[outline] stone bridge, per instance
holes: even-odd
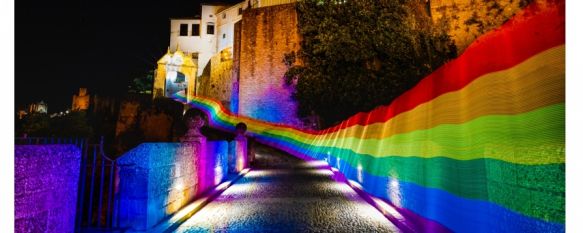
[[[117,169],[101,168],[101,174],[117,174],[103,177],[96,195],[111,192],[111,197],[80,208],[90,213],[75,215],[75,203],[90,199],[83,195],[76,199],[78,180],[95,182],[94,177],[78,179],[77,165],[86,159],[75,146],[16,146],[16,224],[19,231],[49,232],[98,231],[121,232],[521,232],[565,232],[565,33],[564,0],[555,5],[540,3],[530,5],[498,29],[485,34],[469,46],[462,55],[437,70],[388,105],[355,115],[335,126],[324,130],[307,130],[236,115],[228,111],[218,101],[198,96],[188,99],[181,93],[176,93],[175,99],[205,113],[210,127],[238,134],[233,140],[208,141],[197,132],[198,123],[192,123],[193,129],[181,143],[143,143],[112,163]],[[106,222],[104,227],[75,227],[74,223]],[[72,169],[59,169],[52,163],[67,164]],[[239,129],[240,123],[246,124],[247,133]],[[98,163],[106,164],[106,159],[92,159]],[[40,173],[25,173],[34,168]],[[102,189],[105,183],[113,188]]]

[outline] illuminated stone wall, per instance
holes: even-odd
[[[126,153],[119,160],[120,167],[119,202],[119,219],[121,227],[130,227],[136,231],[146,231],[160,223],[167,217],[175,213],[182,207],[201,195],[206,191],[222,182],[228,176],[228,155],[233,154],[227,141],[208,141],[199,146],[201,144],[175,143],[144,143]]]
[[[122,153],[134,147],[143,140],[139,127],[140,119],[140,113],[145,111],[151,102],[150,96],[145,95],[129,95],[120,101],[118,114],[114,124],[115,129],[115,147],[116,153]]]
[[[269,122],[293,125],[301,125],[297,117],[297,103],[291,99],[292,89],[285,85],[283,76],[287,69],[283,62],[284,54],[298,50],[300,46],[300,36],[298,32],[298,22],[295,4],[289,4],[245,10],[241,25],[241,49],[239,63],[239,114]]]
[[[90,101],[90,97],[87,93],[87,89],[85,88],[81,88],[80,87],[79,92],[77,95],[73,95],[72,105],[71,109],[74,110],[87,110],[89,107]]]
[[[81,152],[77,147],[70,145],[15,145],[15,152],[15,228],[15,232],[32,232],[63,233],[74,232],[76,211]]]
[[[138,100],[133,100],[124,100],[120,105],[120,109],[117,122],[116,123],[116,134],[115,132],[116,137],[136,126],[139,120],[138,116],[140,111],[143,104]]]
[[[139,127],[144,136],[144,141],[157,142],[164,142],[172,140],[173,124],[175,122],[172,116],[166,113],[149,109],[149,110],[141,114]]]
[[[524,7],[527,1],[523,0],[502,0],[498,1],[484,0],[431,0],[430,4],[431,14],[434,21],[439,25],[445,25],[453,39],[460,53],[473,41],[481,35],[501,25]]]
[[[231,95],[230,102],[230,109],[232,113],[238,114],[239,100],[239,83],[240,77],[239,73],[240,69],[240,63],[241,41],[241,20],[234,25],[234,32],[233,55],[233,66],[232,70],[233,70],[232,76],[233,78]]]
[[[151,96],[144,94],[129,94],[120,101],[117,117],[114,123],[115,131],[115,145],[116,151],[120,154],[125,152],[143,142],[166,142],[175,141],[180,134],[180,122],[182,121],[183,107],[181,103],[164,98],[151,100]]]
[[[205,76],[201,79],[200,86],[200,95],[218,100],[226,104],[230,102],[232,90],[233,74],[232,70],[233,66],[233,61],[230,49],[227,49],[220,53],[218,53],[211,57],[210,62],[210,76]]]

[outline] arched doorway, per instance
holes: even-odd
[[[167,97],[171,97],[175,94],[179,92],[184,91],[186,94],[187,84],[187,80],[186,75],[178,71],[169,71],[167,74],[166,78],[165,91],[165,96]]]

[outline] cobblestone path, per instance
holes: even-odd
[[[176,231],[181,233],[192,232],[398,232],[397,228],[378,211],[367,203],[353,190],[346,184],[337,182],[332,179],[333,173],[316,162],[306,162],[268,147],[261,147],[256,150],[256,160],[252,170],[218,197],[181,225]]]

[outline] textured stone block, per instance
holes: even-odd
[[[224,179],[227,168],[228,143],[224,141],[207,141],[202,148],[196,148],[196,144],[164,143],[144,143],[124,155],[118,160],[120,165],[119,213],[120,227],[130,227],[134,231],[146,231],[151,229],[194,199],[196,195],[204,193]]]
[[[75,225],[78,183],[80,170],[80,162],[81,154],[79,149],[72,145],[28,145],[24,146],[16,145],[15,150],[15,216],[16,232],[73,232]]]
[[[24,233],[38,233],[45,232],[47,231],[47,227],[48,213],[45,211],[28,217],[26,218],[19,218],[15,219],[15,232]]]

